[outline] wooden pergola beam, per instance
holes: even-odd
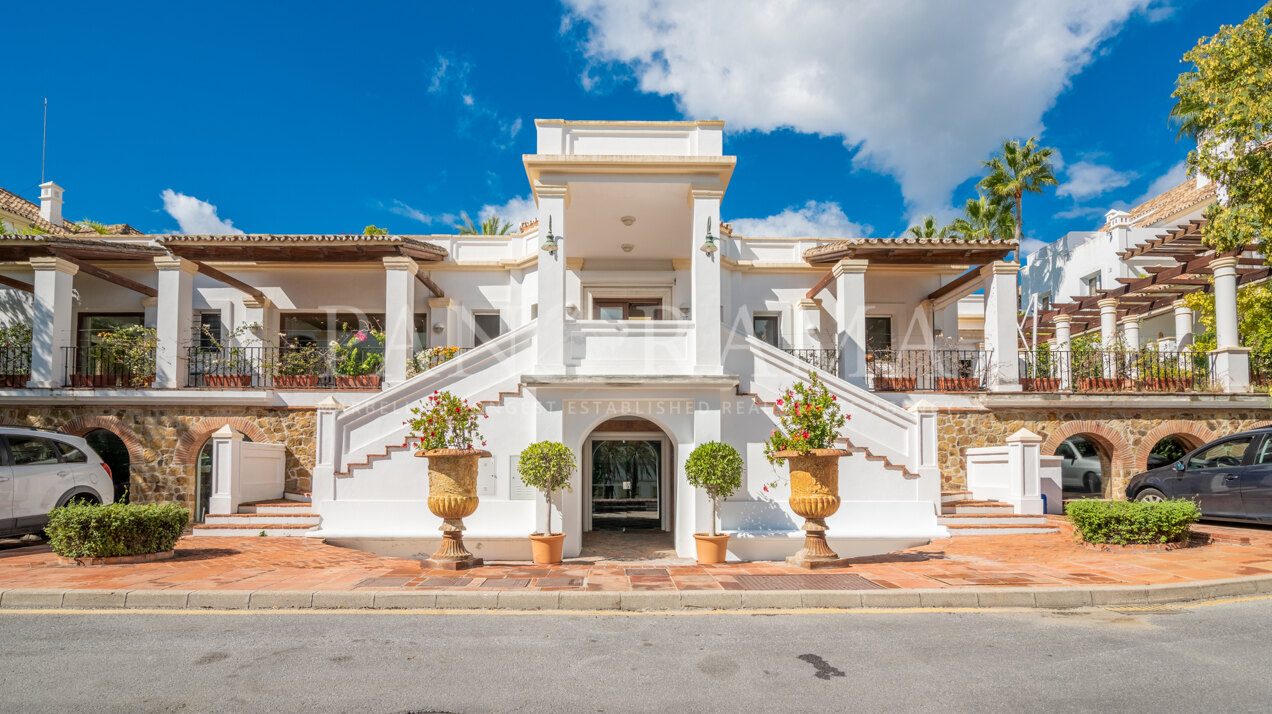
[[[199,260],[192,260],[198,267],[199,272],[217,281],[234,288],[258,300],[263,300],[267,299],[265,295],[261,290],[250,285],[221,271],[211,267]]]
[[[434,297],[445,297],[443,290],[432,280],[429,274],[421,271],[416,273],[417,280],[430,290]]]
[[[834,278],[833,269],[825,274],[805,295],[805,299],[811,300],[827,286]]]
[[[158,291],[154,288],[132,280],[121,275],[93,265],[78,258],[58,251],[53,251],[56,256],[77,266],[80,271],[132,291],[154,298],[158,298]]]
[[[34,292],[33,285],[28,284],[15,279],[0,275],[0,284],[11,288],[30,293]]]
[[[983,266],[975,266],[970,269],[952,281],[932,292],[925,299],[935,302],[966,287],[969,284],[973,284],[981,277],[981,273]]]

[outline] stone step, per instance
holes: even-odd
[[[942,504],[942,515],[978,513],[992,514],[999,513],[1014,513],[1013,507],[1007,503],[996,501],[974,500],[965,500],[957,502]]]
[[[984,524],[970,524],[966,525],[946,525],[952,537],[1030,534],[1054,533],[1059,532],[1058,528],[1047,526],[988,525]]]
[[[291,492],[289,491],[284,493],[284,499],[287,500],[303,502],[308,504],[312,500],[310,492]]]
[[[312,508],[311,502],[285,499],[271,499],[240,504],[237,512],[241,514],[257,513],[261,514],[270,513],[282,514],[306,512],[306,509]]]
[[[316,513],[304,512],[294,513],[249,513],[227,514],[208,514],[205,518],[205,525],[250,525],[254,524],[267,525],[318,525],[321,521],[321,517]]]
[[[261,535],[270,536],[303,536],[308,532],[314,529],[315,525],[257,524],[252,525],[244,524],[196,524],[192,530],[192,536],[221,536],[248,537]]]
[[[972,495],[971,491],[942,491],[941,496],[941,503],[948,503],[971,499]]]
[[[1042,515],[1023,515],[1011,513],[1006,514],[994,513],[962,513],[958,514],[946,514],[938,517],[938,524],[948,526],[971,525],[1006,525],[1051,527],[1046,517]]]

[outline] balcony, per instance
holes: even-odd
[[[64,384],[74,388],[124,389],[140,389],[152,387],[155,379],[154,344],[139,344],[135,347],[119,348],[113,346],[97,345],[85,347],[64,347],[65,367]]]
[[[384,352],[382,348],[359,348],[352,352],[309,345],[301,347],[231,347],[220,350],[195,347],[188,348],[188,373],[186,386],[193,388],[241,389],[321,389],[380,389],[383,380]]]
[[[782,348],[785,352],[818,369],[837,376],[839,372],[839,350],[834,348],[828,349],[806,348]]]
[[[694,363],[693,342],[694,323],[686,321],[586,320],[567,323],[565,354],[568,368],[572,373],[582,375],[678,375],[691,374]]]
[[[988,390],[992,353],[984,350],[952,350],[948,349],[926,350],[875,350],[867,353],[867,381],[870,389],[881,392],[911,392],[922,391],[945,392],[976,392]]]
[[[1138,350],[1100,349],[1044,350],[1021,351],[1021,385],[1025,392],[1051,392],[1072,391],[1084,393],[1103,392],[1197,393],[1222,391],[1214,378],[1213,358],[1205,352],[1163,350],[1148,348]]]

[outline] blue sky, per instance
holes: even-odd
[[[1099,226],[1101,214],[1176,183],[1189,146],[1177,141],[1166,119],[1181,56],[1202,35],[1246,18],[1260,2],[1118,0],[933,2],[679,3],[572,0],[528,3],[262,3],[25,3],[7,9],[10,77],[0,129],[5,138],[0,185],[31,199],[39,194],[42,101],[50,99],[47,176],[67,188],[67,218],[129,223],[145,231],[358,232],[370,222],[400,233],[448,233],[459,211],[526,214],[528,190],[519,157],[534,150],[534,118],[627,119],[721,118],[729,124],[726,151],[740,159],[722,213],[751,234],[896,235],[924,212],[950,217],[973,192],[981,161],[1000,139],[1036,133],[1062,153],[1061,188],[1025,202],[1027,233],[1037,241]]]

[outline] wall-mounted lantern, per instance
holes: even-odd
[[[541,247],[543,250],[555,255],[558,249],[558,244],[557,242],[558,236],[554,236],[552,230],[552,216],[549,215],[547,235],[545,240]]]
[[[704,243],[699,250],[707,254],[711,254],[718,251],[718,247],[715,242],[715,238],[712,233],[712,220],[710,216],[708,216],[707,223],[707,230]]]

